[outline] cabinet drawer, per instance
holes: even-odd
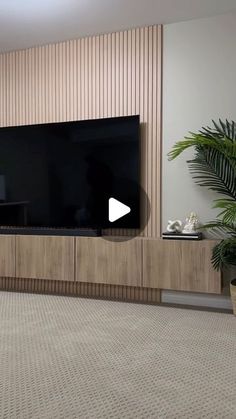
[[[15,277],[16,271],[16,264],[15,245],[15,241],[16,239],[14,235],[0,235],[0,276],[3,277]]]
[[[76,238],[76,280],[82,282],[99,283],[115,285],[137,286],[137,287],[141,286],[142,271],[141,262],[141,240],[135,239],[124,241],[111,241],[100,238]]]
[[[211,262],[212,249],[217,242],[213,240],[192,241],[147,239],[143,239],[143,285],[146,287],[177,290],[214,293],[221,293],[221,274],[213,269]]]
[[[16,276],[20,278],[33,278],[57,280],[67,280],[74,281],[74,237],[43,236],[16,236]]]

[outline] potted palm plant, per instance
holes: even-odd
[[[220,197],[214,201],[214,207],[220,210],[216,220],[209,222],[200,228],[216,231],[222,235],[221,241],[213,248],[212,259],[212,263],[215,269],[220,270],[236,264],[236,122],[232,122],[219,120],[219,124],[213,121],[213,128],[207,127],[196,133],[192,132],[182,140],[177,142],[168,154],[169,160],[173,160],[188,148],[193,147],[195,154],[192,160],[187,161],[191,173],[196,183],[201,186],[205,187],[216,192]],[[230,288],[234,314],[236,315],[236,278],[230,282]]]

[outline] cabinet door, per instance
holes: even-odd
[[[101,238],[84,238],[80,237],[76,239],[76,280],[82,282],[99,283],[115,285],[137,286],[141,286],[141,278],[142,274],[141,269],[141,240],[135,239],[117,242],[105,240]]]
[[[43,236],[16,236],[16,276],[20,278],[33,278],[57,280],[67,280],[74,281],[74,237]]]
[[[15,236],[13,235],[0,235],[0,276],[3,277],[15,277],[15,271],[16,267],[15,260]]]
[[[192,241],[149,239],[143,239],[143,285],[146,287],[177,290],[214,293],[221,293],[221,275],[212,268],[211,260],[212,249],[217,242],[213,240]]]

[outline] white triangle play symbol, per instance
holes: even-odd
[[[113,222],[126,215],[131,212],[131,208],[121,202],[113,198],[110,198],[109,201],[109,221],[112,222]]]

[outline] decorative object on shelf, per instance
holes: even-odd
[[[219,120],[219,124],[213,121],[213,128],[208,127],[204,128],[197,133],[190,133],[190,136],[186,137],[182,140],[177,142],[169,153],[169,160],[172,160],[179,156],[183,151],[191,147],[194,147],[195,154],[193,159],[188,161],[190,170],[196,183],[218,193],[221,197],[215,201],[214,208],[218,208],[220,212],[215,220],[208,223],[201,227],[202,228],[215,231],[222,234],[222,240],[213,248],[212,259],[212,263],[215,269],[222,270],[223,267],[236,266],[236,124],[233,120],[232,122]],[[236,279],[231,281],[230,287],[234,314],[236,315]]]
[[[186,223],[183,228],[182,233],[187,234],[191,234],[196,233],[198,225],[198,220],[197,215],[193,212],[191,212],[189,217],[187,218],[186,219]]]
[[[167,231],[170,233],[177,233],[181,232],[182,226],[182,222],[179,220],[168,220]]]
[[[186,223],[182,232],[182,223],[180,220],[168,221],[167,230],[166,232],[162,233],[162,238],[165,239],[176,239],[180,240],[185,239],[190,240],[194,239],[195,240],[201,240],[202,238],[202,233],[196,231],[198,223],[198,219],[195,213],[191,212],[190,216],[186,219]]]

